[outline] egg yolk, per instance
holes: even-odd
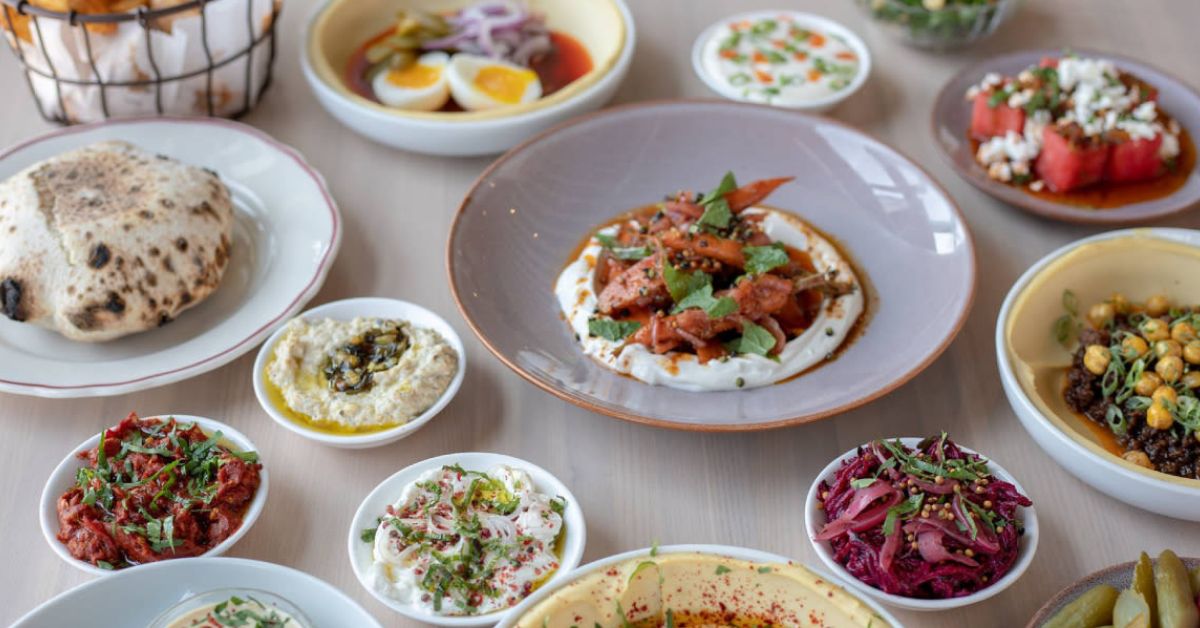
[[[477,89],[494,100],[506,104],[515,104],[521,101],[529,85],[537,79],[536,73],[530,70],[522,70],[501,66],[487,66],[479,70],[474,80],[474,84]]]
[[[415,63],[405,68],[392,70],[387,75],[388,82],[399,87],[413,89],[429,87],[437,83],[441,75],[441,68],[436,66]]]

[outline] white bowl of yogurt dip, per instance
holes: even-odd
[[[388,298],[354,298],[327,303],[306,311],[273,333],[260,349],[254,365],[253,388],[263,410],[281,426],[308,439],[336,447],[358,449],[384,445],[411,435],[445,408],[461,388],[466,367],[464,346],[453,326],[436,314],[418,305]],[[383,341],[392,334],[390,349]]]
[[[783,108],[820,112],[829,110],[859,90],[868,78],[871,68],[870,52],[863,40],[851,30],[837,22],[815,14],[784,10],[763,10],[730,16],[710,26],[698,37],[693,47],[692,60],[694,71],[710,89],[731,100],[766,104]]]
[[[490,626],[537,589],[562,581],[581,561],[586,540],[585,520],[579,503],[566,486],[546,470],[521,459],[494,453],[460,453],[436,457],[411,465],[380,483],[363,501],[352,520],[348,536],[349,560],[360,583],[380,602],[412,620],[443,626]]]

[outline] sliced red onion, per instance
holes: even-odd
[[[919,533],[917,537],[918,549],[924,561],[931,563],[936,563],[944,561],[951,561],[974,567],[979,565],[976,561],[964,555],[949,552],[942,541],[944,535],[942,531],[937,529],[928,529]]]

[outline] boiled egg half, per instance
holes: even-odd
[[[454,55],[450,62],[447,75],[451,93],[458,105],[467,110],[480,111],[536,101],[542,96],[542,86],[539,78],[533,70],[508,62],[481,56],[462,53]]]
[[[419,57],[416,62],[402,68],[387,69],[378,73],[372,81],[372,87],[378,100],[388,106],[407,110],[430,111],[439,109],[449,100],[450,90],[447,79],[447,66],[450,60],[449,56],[443,52],[429,52]]]

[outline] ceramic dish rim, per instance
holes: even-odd
[[[1009,58],[1037,55],[1062,54],[1064,49],[1044,48],[1026,48],[988,56],[961,69],[945,81],[934,96],[929,115],[929,133],[940,159],[961,178],[983,193],[1005,204],[1040,217],[1074,224],[1120,226],[1145,221],[1156,221],[1200,207],[1200,196],[1189,203],[1158,210],[1129,214],[1129,208],[1151,202],[1164,202],[1178,194],[1179,190],[1160,198],[1103,209],[1090,209],[1038,198],[1019,188],[989,179],[973,159],[970,168],[962,168],[954,158],[954,154],[940,139],[939,129],[938,104],[953,96],[948,91],[952,85],[969,76],[983,77],[989,67]],[[1122,67],[1141,66],[1164,76],[1200,104],[1200,92],[1175,75],[1156,66],[1122,54],[1088,48],[1072,48],[1070,52],[1112,61]],[[1200,173],[1200,160],[1193,168],[1193,177]],[[1191,129],[1185,129],[1195,143],[1198,139]],[[966,129],[962,129],[961,137],[966,137]]]
[[[972,232],[958,204],[941,183],[906,153],[880,140],[873,135],[835,119],[799,111],[787,111],[788,115],[804,116],[815,122],[834,125],[843,130],[852,132],[890,150],[926,178],[931,187],[945,199],[956,221],[962,228],[964,247],[968,254],[969,287],[960,313],[946,336],[935,346],[913,368],[897,377],[889,384],[870,394],[827,410],[773,421],[742,424],[694,424],[647,417],[621,408],[611,408],[568,394],[528,373],[502,354],[482,332],[467,310],[455,279],[454,245],[466,209],[492,174],[515,156],[556,134],[602,116],[615,115],[641,109],[664,108],[680,105],[699,105],[711,107],[730,107],[760,110],[778,115],[782,110],[768,105],[711,98],[696,99],[665,99],[641,101],[609,107],[573,118],[537,133],[493,161],[471,184],[457,208],[448,232],[445,259],[451,293],[459,312],[473,333],[492,355],[527,381],[551,395],[592,412],[635,423],[673,430],[695,432],[752,432],[789,427],[815,422],[848,412],[884,397],[905,385],[932,365],[948,348],[963,329],[975,302],[978,284],[976,251]]]
[[[837,577],[850,583],[855,589],[884,603],[909,610],[922,611],[944,611],[974,605],[1001,593],[1015,583],[1026,571],[1032,562],[1038,548],[1040,537],[1040,530],[1035,506],[1025,507],[1020,511],[1025,530],[1023,537],[1018,540],[1024,547],[1019,547],[1017,558],[1009,572],[986,587],[969,595],[955,598],[933,599],[914,598],[885,592],[869,585],[855,577],[833,559],[829,541],[816,541],[817,502],[821,483],[834,477],[843,462],[858,455],[859,445],[835,458],[816,475],[805,498],[805,528],[807,538],[823,564],[834,572]],[[995,476],[1012,484],[1020,494],[1028,496],[1028,492],[1024,489],[1016,478],[993,459],[963,445],[957,445],[962,451],[984,457],[988,462],[989,471]],[[898,440],[912,448],[924,438],[918,437],[895,437],[881,440]]]
[[[1036,262],[1016,280],[1004,299],[998,315],[995,334],[995,347],[1002,384],[1012,399],[1017,399],[1027,415],[1035,417],[1052,432],[1058,442],[1064,444],[1073,452],[1099,465],[1104,470],[1149,487],[1170,489],[1191,497],[1200,496],[1200,480],[1178,477],[1137,466],[1106,451],[1090,440],[1082,437],[1059,417],[1043,413],[1029,396],[1014,373],[1014,358],[1009,350],[1005,330],[1015,304],[1033,280],[1054,263],[1078,248],[1093,243],[1132,237],[1150,237],[1200,250],[1200,230],[1166,227],[1140,227],[1109,231],[1073,241],[1050,252]]]
[[[458,368],[449,385],[436,402],[425,411],[407,422],[375,432],[353,435],[340,435],[326,434],[298,423],[283,415],[267,395],[264,372],[267,362],[287,327],[286,323],[278,327],[261,345],[253,363],[252,384],[255,396],[262,409],[275,423],[300,436],[318,443],[343,448],[367,448],[385,445],[406,437],[417,431],[445,409],[458,393],[464,381],[467,365],[465,348],[459,335],[445,318],[422,306],[408,301],[386,297],[352,297],[320,304],[297,314],[293,318],[305,318],[321,316],[325,311],[354,306],[385,305],[390,308],[397,307],[416,311],[442,323],[449,332],[445,339],[458,355]]]
[[[324,177],[293,147],[277,140],[263,131],[243,123],[219,118],[202,118],[179,116],[137,116],[57,128],[0,150],[0,163],[17,153],[44,142],[110,127],[159,123],[193,125],[215,125],[250,137],[294,162],[301,172],[309,176],[320,192],[330,214],[331,226],[327,250],[306,285],[279,314],[233,345],[187,365],[171,368],[126,381],[91,384],[59,385],[0,380],[0,390],[16,394],[48,398],[81,398],[120,395],[179,382],[222,367],[252,349],[282,321],[293,315],[317,294],[326,279],[340,248],[343,233],[341,213],[329,190]]]
[[[854,95],[865,85],[872,71],[872,55],[864,40],[855,32],[841,23],[825,16],[810,12],[788,9],[775,10],[763,9],[737,13],[718,20],[706,27],[694,41],[691,51],[691,62],[694,73],[711,91],[731,101],[765,105],[781,109],[816,112],[829,109]],[[844,89],[824,97],[792,105],[779,105],[746,100],[709,73],[704,67],[704,49],[717,30],[727,22],[761,16],[765,14],[787,14],[795,18],[797,24],[821,28],[845,39],[845,43],[859,56],[859,68],[850,84]]]
[[[318,69],[313,57],[316,53],[316,24],[332,3],[340,0],[322,0],[312,8],[303,31],[303,46],[300,52],[302,68],[311,85],[319,85],[321,89],[341,103],[349,107],[356,115],[365,116],[376,122],[387,123],[401,122],[425,126],[432,129],[463,129],[488,130],[519,122],[529,122],[562,113],[576,103],[585,100],[599,91],[631,62],[636,44],[636,28],[632,14],[625,0],[607,0],[621,19],[620,47],[604,67],[597,67],[575,81],[587,81],[579,85],[569,84],[562,89],[571,90],[555,100],[552,94],[527,105],[482,112],[470,112],[474,114],[485,114],[465,119],[441,115],[436,112],[417,112],[390,108],[374,103],[355,94],[343,84],[332,85]]]
[[[877,601],[866,597],[851,589],[838,577],[831,577],[822,571],[803,562],[770,552],[751,548],[717,544],[694,544],[686,543],[642,548],[610,555],[579,566],[567,575],[566,582],[543,586],[517,605],[502,619],[496,628],[514,628],[521,615],[543,600],[590,573],[640,557],[660,556],[676,554],[697,554],[763,563],[770,563],[782,565],[798,565],[826,579],[846,592],[849,596],[863,604],[895,628],[903,628],[903,624],[892,615],[890,611]]]
[[[491,452],[476,451],[446,454],[410,464],[390,475],[375,486],[360,503],[351,519],[348,538],[348,556],[351,568],[359,584],[378,601],[390,609],[413,620],[441,626],[493,626],[519,605],[485,614],[472,616],[439,616],[425,614],[397,600],[387,597],[370,586],[357,558],[358,550],[363,543],[360,534],[378,514],[377,510],[368,511],[368,506],[375,501],[390,503],[398,499],[405,486],[422,473],[449,464],[458,464],[465,459],[479,459],[479,463],[467,463],[476,470],[490,471],[474,467],[505,465],[527,472],[540,489],[557,494],[568,500],[563,516],[564,527],[563,552],[559,568],[538,590],[550,587],[571,576],[582,560],[587,540],[586,520],[580,503],[566,484],[541,466],[517,457]],[[411,475],[411,480],[401,481]]]
[[[49,476],[41,494],[38,507],[40,528],[43,536],[56,555],[74,567],[91,575],[106,576],[133,569],[140,569],[154,563],[134,565],[120,569],[106,570],[73,557],[56,537],[58,526],[56,505],[59,496],[71,485],[62,481],[73,476],[75,471],[87,465],[76,456],[99,445],[100,434],[96,433],[71,450],[56,466]],[[207,417],[193,415],[168,413],[139,417],[143,420],[173,418],[181,422],[194,422],[208,435],[220,430],[224,439],[236,446],[239,451],[253,451],[260,454],[260,484],[243,517],[241,524],[236,531],[224,540],[199,556],[168,559],[159,562],[172,562],[178,560],[221,556],[246,535],[263,512],[267,500],[269,485],[269,469],[261,454],[249,438],[229,425]],[[113,426],[104,426],[105,431]]]

